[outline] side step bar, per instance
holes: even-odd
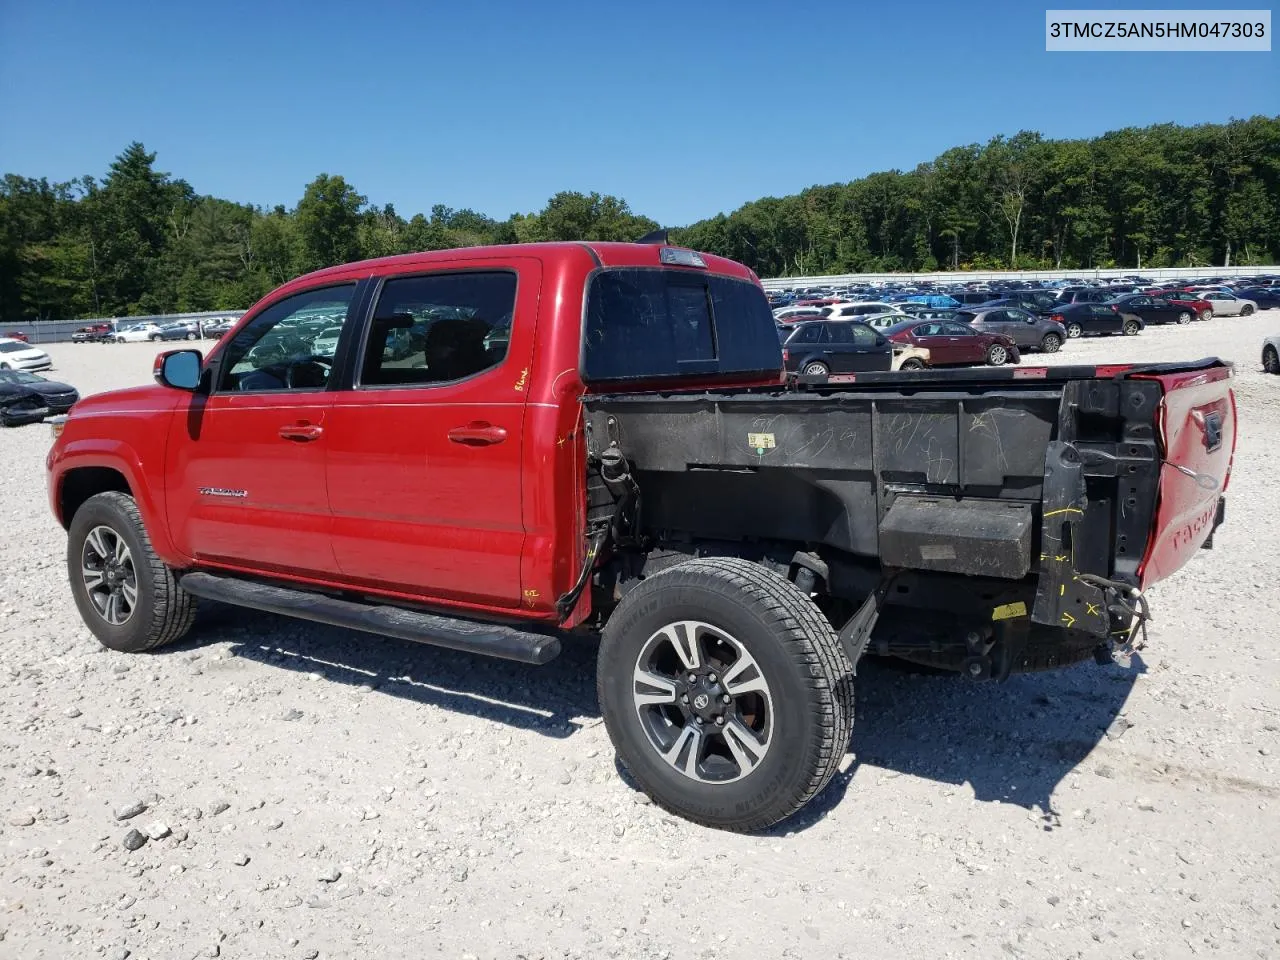
[[[361,631],[537,665],[546,664],[560,654],[561,646],[558,637],[525,631],[508,626],[461,619],[387,606],[348,601],[302,590],[200,572],[191,572],[180,579],[182,589],[196,597]]]

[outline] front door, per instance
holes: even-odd
[[[327,422],[329,500],[333,513],[333,549],[345,580],[435,600],[514,608],[521,603],[520,564],[525,535],[521,499],[523,423],[532,362],[541,277],[539,262],[522,257],[476,258],[463,269],[388,278],[378,294],[372,318],[359,339],[353,387],[337,394]]]
[[[986,348],[984,340],[969,325],[952,321],[943,322],[943,332],[952,350],[952,355],[959,359],[951,362],[966,363],[981,363],[986,361]]]
[[[331,325],[347,323],[357,287],[352,283],[310,291],[279,300],[259,312],[218,355],[212,393],[192,396],[187,409],[171,421],[167,471],[167,516],[179,550],[200,561],[259,571],[332,576],[337,573],[326,488],[325,463],[329,424],[331,359],[313,355],[305,331],[320,317]]]

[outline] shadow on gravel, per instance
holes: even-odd
[[[599,714],[595,693],[595,643],[573,637],[562,639],[563,654],[545,666],[538,667],[286,618],[244,609],[211,606],[203,607],[189,641],[165,650],[181,653],[214,641],[230,641],[234,657],[305,674],[319,673],[328,681],[375,688],[371,695],[390,695],[558,738],[571,736]]]

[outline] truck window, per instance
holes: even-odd
[[[775,324],[763,291],[752,283],[721,276],[648,268],[621,268],[599,271],[589,281],[583,338],[582,370],[585,381],[662,378],[692,374],[773,373],[781,369],[781,354]]]
[[[267,307],[238,332],[222,353],[220,390],[250,392],[285,390],[321,390],[327,387],[333,360],[314,349],[314,342],[320,332],[346,323],[355,284],[308,291],[286,298]]]
[[[361,351],[359,386],[430,385],[455,382],[499,366],[507,355],[516,297],[517,276],[510,271],[472,271],[397,278],[384,283]]]

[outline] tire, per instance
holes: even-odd
[[[121,652],[136,653],[152,650],[182,638],[191,627],[196,612],[196,600],[180,588],[172,572],[156,556],[133,498],[121,492],[105,492],[89,498],[76,512],[68,533],[67,562],[73,597],[84,622],[105,647]],[[123,577],[98,574],[99,584],[92,587],[84,571],[106,569],[98,563],[106,553],[119,558],[119,552],[110,548],[120,542],[128,552],[124,563],[117,566]],[[121,585],[114,618],[108,597],[116,591],[108,587],[108,577]],[[133,588],[133,602],[128,601],[130,574]],[[123,604],[129,605],[126,617]]]
[[[1043,338],[1040,345],[1041,350],[1046,353],[1055,353],[1060,350],[1062,343],[1061,337],[1054,333],[1048,333]]]
[[[1207,309],[1200,312],[1199,317],[1201,321],[1207,321],[1213,318],[1213,313],[1211,309]]]
[[[0,362],[0,370],[7,370],[11,369],[9,364],[5,362]]]
[[[924,365],[922,361],[917,358],[909,358],[900,365],[899,370],[920,370],[924,369]]]
[[[1083,328],[1081,324],[1077,322],[1071,322],[1066,325],[1066,334],[1069,339],[1076,339],[1082,337],[1083,333]]]
[[[1192,314],[1188,311],[1181,311],[1176,318],[1176,323],[1179,325],[1185,325],[1190,323],[1192,319]]]
[[[829,367],[824,363],[817,361],[813,361],[808,363],[802,368],[801,373],[805,375],[829,375],[830,371]]]
[[[1122,327],[1122,331],[1125,336],[1135,336],[1139,334],[1141,329],[1137,321],[1131,319],[1125,321]]]
[[[161,341],[162,337],[157,334],[153,334],[149,339],[153,342],[157,342]]]
[[[1009,361],[1009,350],[1002,345],[997,343],[990,346],[987,353],[987,363],[992,366],[1002,366]]]
[[[1240,316],[1245,317],[1251,316],[1254,312],[1254,308],[1250,305],[1246,305],[1241,309]]]
[[[199,339],[196,333],[190,332],[186,335],[185,339],[189,341],[194,341]]]
[[[1268,345],[1264,350],[1262,356],[1262,364],[1265,372],[1272,374],[1280,374],[1280,355],[1275,347]]]
[[[620,761],[654,802],[677,815],[706,826],[736,831],[758,831],[788,818],[822,790],[833,777],[849,743],[854,716],[853,667],[831,627],[812,600],[787,579],[759,565],[737,558],[705,558],[680,563],[644,580],[627,593],[604,628],[599,655],[597,690],[602,716]],[[710,715],[697,726],[698,711],[709,710],[728,721],[721,725]],[[724,704],[725,690],[753,687]],[[750,753],[742,736],[728,733],[741,728],[754,740]],[[636,680],[641,668],[659,684]],[[732,687],[715,685],[732,676]],[[687,706],[677,699],[691,696]]]

